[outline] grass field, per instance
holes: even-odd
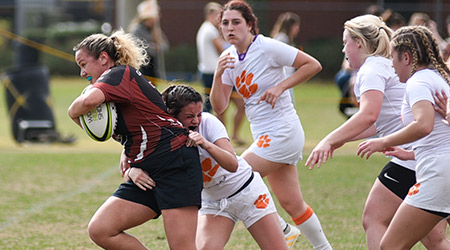
[[[16,144],[12,139],[3,85],[0,92],[0,242],[0,249],[98,249],[90,240],[87,233],[87,223],[96,210],[121,182],[118,165],[121,146],[112,140],[102,143],[92,141],[66,116],[67,107],[86,85],[86,81],[80,78],[64,79],[66,78],[51,78],[51,91],[53,102],[53,108],[58,130],[63,136],[72,135],[78,138],[76,143],[71,145],[57,144]],[[354,154],[357,143],[351,143],[336,152],[335,158],[319,169],[309,170],[304,167],[304,160],[298,166],[303,193],[306,200],[318,215],[330,242],[335,249],[365,249],[365,236],[361,223],[361,216],[366,197],[374,180],[387,159],[379,154],[367,161],[360,159]],[[320,139],[345,120],[337,110],[338,94],[335,85],[311,82],[295,88],[296,106],[302,121],[306,135],[305,159]],[[129,231],[140,239],[151,249],[168,249],[161,219],[157,219]],[[259,249],[242,224],[238,222],[226,249]],[[294,249],[312,249],[305,238],[301,236]],[[241,132],[243,138],[250,142],[250,133],[247,122]],[[289,222],[288,215],[280,208],[279,213]],[[425,249],[419,244],[413,249]],[[238,154],[245,148],[237,148]]]

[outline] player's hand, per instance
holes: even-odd
[[[359,144],[357,151],[357,155],[364,159],[365,154],[366,155],[366,159],[370,159],[369,158],[373,153],[377,152],[381,152],[386,151],[386,147],[384,145],[382,138],[378,138],[376,139],[371,139],[363,142]]]
[[[222,75],[226,68],[234,68],[234,64],[236,59],[230,55],[230,53],[220,56],[218,60],[216,69],[215,74],[220,75]]]
[[[401,160],[415,160],[415,155],[413,151],[411,150],[407,150],[398,146],[393,146],[395,147],[389,147],[381,151],[386,155],[384,156],[393,156]]]
[[[305,164],[305,166],[309,167],[311,171],[317,163],[317,168],[320,168],[322,164],[326,162],[329,158],[332,159],[334,149],[326,140],[322,140],[313,150],[309,156]]]
[[[203,147],[207,142],[200,133],[199,133],[195,131],[190,131],[189,134],[189,139],[193,142],[195,146],[201,146]]]
[[[145,191],[145,190],[149,189],[153,189],[156,185],[155,181],[148,175],[148,173],[140,168],[132,167],[134,168],[129,168],[126,173],[128,178],[129,178],[141,189]]]
[[[122,177],[124,177],[124,180],[128,182],[127,177],[125,174],[125,173],[130,167],[129,163],[128,162],[128,157],[126,155],[124,149],[121,154],[120,161],[120,172]]]
[[[440,93],[436,92],[434,97],[435,103],[436,104],[434,107],[435,111],[445,118],[441,121],[450,127],[450,101],[446,95],[444,91],[443,91]]]
[[[197,133],[198,134],[197,132],[190,130],[189,129],[189,134],[188,138],[186,142],[186,146],[189,147],[196,147],[198,145],[195,138],[191,138],[191,134],[193,133]]]
[[[272,106],[273,109],[275,105],[278,98],[283,92],[283,91],[280,86],[281,85],[277,85],[277,86],[265,91],[258,100],[257,103],[258,105],[260,102],[261,101],[265,101]]]

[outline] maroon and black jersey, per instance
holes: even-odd
[[[148,81],[139,71],[132,67],[128,66],[116,66],[103,73],[102,75],[93,86],[99,88],[104,94],[107,102],[114,102],[117,108],[118,114],[118,118],[114,137],[120,141],[124,145],[126,154],[132,163],[138,163],[148,157],[158,157],[177,149],[186,144],[187,136],[187,132],[179,121],[168,114],[167,109],[160,94],[153,84]]]

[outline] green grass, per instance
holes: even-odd
[[[90,240],[86,231],[89,220],[98,207],[108,198],[121,182],[118,165],[121,146],[112,140],[102,143],[92,141],[67,116],[67,107],[86,85],[86,81],[80,78],[65,79],[56,77],[51,79],[51,91],[57,128],[64,136],[73,135],[79,138],[74,145],[52,144],[16,144],[11,137],[9,119],[4,98],[4,87],[0,92],[0,203],[0,249],[98,249]],[[366,249],[364,232],[361,223],[362,212],[367,195],[377,175],[387,159],[380,155],[373,156],[369,161],[360,159],[354,155],[357,143],[351,143],[337,151],[335,157],[320,169],[308,170],[304,165],[305,159],[298,165],[301,186],[305,199],[318,214],[325,232],[334,249]],[[304,158],[308,155],[317,142],[329,132],[345,120],[337,110],[338,94],[337,89],[332,83],[326,84],[311,82],[295,88],[296,106],[302,121],[306,135]],[[157,219],[129,231],[140,239],[151,249],[168,249],[161,220]],[[242,224],[238,222],[226,249],[259,249]],[[301,237],[295,245],[295,249],[312,249],[305,237]],[[241,132],[241,136],[250,143],[251,139],[247,121]],[[289,222],[289,216],[278,206],[280,214]],[[413,249],[425,249],[419,244]],[[245,148],[241,147],[236,149],[240,153]],[[227,119],[232,120],[230,111]]]

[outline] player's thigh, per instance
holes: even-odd
[[[260,173],[261,176],[264,177],[281,167],[286,166],[286,164],[282,164],[273,162],[265,159],[257,155],[249,150],[246,150],[241,156],[251,165],[253,170]]]
[[[410,249],[421,239],[430,232],[435,225],[443,218],[439,216],[404,203],[402,203],[387,230],[381,242],[382,249]]]
[[[372,224],[375,221],[388,225],[401,203],[403,199],[401,199],[387,188],[377,179],[376,180],[370,192],[366,202],[363,214],[363,220],[370,220]]]
[[[157,214],[147,206],[112,196],[108,198],[96,212],[92,218],[89,224],[89,230],[98,231],[110,232],[115,233],[120,232],[139,225],[157,216]]]
[[[303,198],[303,196],[300,188],[299,179],[296,166],[292,165],[285,165],[270,173],[267,178],[272,189],[279,201],[282,206],[292,217],[296,218],[302,215],[305,210],[307,209],[307,205]]]
[[[222,216],[216,216],[209,214],[204,215],[199,215],[198,220],[198,225],[196,238],[196,242],[198,249],[223,249],[230,237],[235,224],[234,221],[229,218]]]
[[[248,229],[251,234],[258,244],[261,249],[288,249],[285,238],[283,233],[276,213],[272,213],[265,216],[256,222],[251,226]]]
[[[180,241],[193,242],[195,241],[195,237],[197,226],[198,210],[198,206],[190,206],[186,207],[182,207],[178,208],[166,209],[162,210],[162,213],[166,235],[169,242],[169,244],[172,240],[176,242]]]

